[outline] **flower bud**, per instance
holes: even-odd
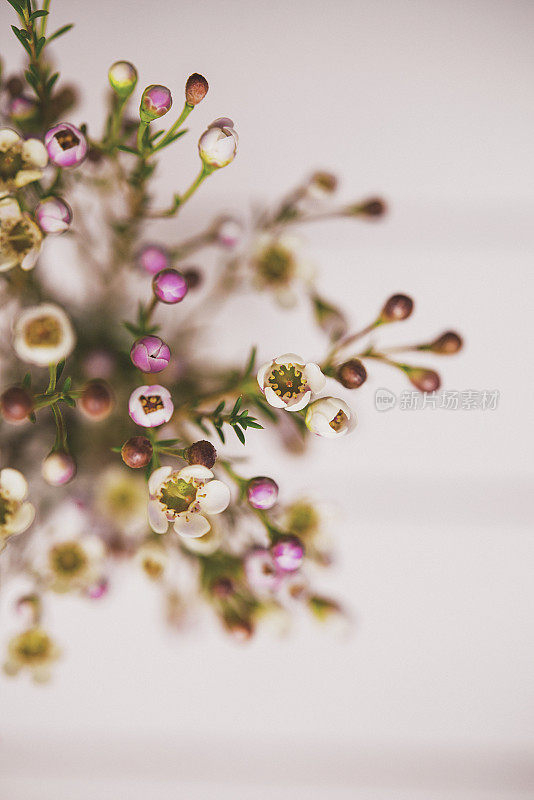
[[[433,370],[422,368],[415,368],[407,368],[406,373],[411,383],[420,391],[426,393],[437,391],[441,384],[441,380],[439,374]]]
[[[185,90],[185,95],[186,101],[190,106],[195,106],[201,102],[207,93],[209,88],[209,85],[206,79],[201,75],[197,73],[193,73],[187,80]]]
[[[20,423],[26,420],[33,409],[33,401],[31,396],[24,388],[17,386],[13,386],[4,391],[0,398],[0,406],[3,417],[6,421],[13,423]]]
[[[85,384],[82,394],[78,402],[79,408],[86,417],[94,421],[100,421],[108,417],[114,406],[114,396],[110,386],[103,380],[97,379],[92,380]]]
[[[283,572],[293,572],[299,569],[302,564],[304,556],[304,549],[300,540],[296,537],[291,536],[283,539],[276,543],[271,549],[273,560],[277,568]]]
[[[201,465],[209,469],[213,467],[217,458],[217,452],[215,447],[209,441],[201,440],[192,444],[188,449],[186,455],[186,459],[190,465]]]
[[[153,447],[149,439],[143,436],[135,436],[126,441],[123,445],[121,451],[121,455],[123,460],[126,465],[134,469],[147,467],[152,459],[153,453]]]
[[[163,116],[169,111],[172,105],[172,96],[170,91],[167,87],[160,85],[150,85],[144,91],[141,99],[140,108],[140,118],[142,122],[149,123],[154,120]]]
[[[395,294],[387,300],[380,314],[379,319],[381,323],[389,323],[403,320],[408,318],[412,313],[414,305],[413,300],[408,296],[401,294]]]
[[[309,179],[306,187],[308,194],[321,199],[332,194],[336,191],[338,184],[337,176],[332,173],[320,170],[313,173]]]
[[[380,198],[371,198],[360,205],[360,213],[365,216],[372,217],[379,217],[384,215],[387,211],[387,206],[384,200]]]
[[[77,469],[76,463],[71,455],[65,452],[59,451],[53,451],[43,461],[41,470],[44,480],[50,485],[54,487],[62,486],[68,483],[75,477]]]
[[[132,363],[143,372],[148,373],[157,373],[162,371],[168,366],[170,359],[170,350],[167,344],[161,340],[158,336],[148,335],[135,340],[130,352]]]
[[[110,68],[108,72],[109,81],[112,88],[120,98],[126,98],[132,93],[136,85],[138,77],[135,67],[129,61],[116,61]]]
[[[212,595],[220,599],[225,599],[229,597],[234,593],[235,589],[233,581],[229,578],[224,576],[215,579],[211,585],[211,591]]]
[[[314,316],[316,321],[319,326],[329,337],[333,341],[337,340],[346,333],[348,327],[346,318],[341,310],[315,293],[312,298]]]
[[[152,285],[154,293],[158,300],[167,304],[174,304],[182,301],[186,295],[188,290],[187,282],[182,274],[176,270],[169,268],[161,271],[154,276]]]
[[[430,344],[422,346],[418,349],[430,351],[435,353],[448,355],[457,353],[463,346],[463,339],[455,332],[451,331],[447,331],[430,343]]]
[[[365,366],[359,359],[354,358],[345,362],[337,368],[336,374],[336,378],[346,389],[355,389],[360,387],[367,379],[367,372]]]
[[[86,588],[85,593],[89,599],[96,600],[100,599],[108,593],[109,587],[109,582],[107,578],[103,577],[97,581]]]
[[[36,116],[37,108],[35,101],[25,96],[21,95],[13,98],[9,104],[8,109],[8,114],[11,119],[19,124],[30,121]]]
[[[24,83],[19,77],[15,75],[10,77],[5,83],[5,87],[10,96],[14,98],[20,95],[23,91],[25,87]]]
[[[325,397],[311,403],[307,410],[305,420],[306,425],[311,432],[326,438],[333,438],[347,434],[354,428],[357,423],[356,415],[345,402],[337,398],[331,397]]]
[[[199,269],[193,268],[186,268],[182,273],[187,285],[188,291],[192,291],[199,287],[202,283],[202,274]]]
[[[228,215],[218,217],[213,226],[213,234],[215,242],[222,247],[229,250],[234,249],[239,245],[243,237],[243,225],[239,219]]]
[[[46,234],[59,234],[69,229],[73,217],[71,208],[63,199],[56,197],[50,196],[39,201],[35,210],[35,216],[41,230]]]
[[[59,167],[76,167],[81,164],[87,155],[88,147],[87,141],[83,133],[76,127],[68,123],[59,123],[48,130],[45,136],[44,141],[50,161],[55,165]]]
[[[239,617],[236,613],[230,609],[226,609],[222,618],[226,630],[237,642],[245,642],[251,639],[254,633],[254,626],[251,619]]]
[[[214,121],[202,135],[198,144],[200,156],[205,166],[213,169],[225,167],[232,162],[236,155],[238,143],[238,135],[234,129],[232,120],[224,117]]]
[[[268,477],[262,476],[258,476],[250,480],[247,485],[247,498],[249,503],[254,509],[267,510],[273,507],[277,501],[279,491],[278,486],[274,480]]]
[[[169,255],[166,249],[158,245],[149,244],[142,248],[137,255],[137,260],[140,266],[150,274],[154,275],[170,266],[170,260]]]

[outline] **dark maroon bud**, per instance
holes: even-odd
[[[97,148],[94,147],[90,147],[87,154],[87,160],[92,163],[99,163],[103,160],[104,156],[103,152]]]
[[[10,96],[13,98],[20,96],[23,92],[25,87],[21,79],[17,76],[11,76],[6,82],[5,87]]]
[[[422,368],[415,368],[409,368],[406,373],[411,383],[421,392],[428,393],[436,391],[440,388],[441,382],[439,374],[433,370]]]
[[[355,389],[360,387],[367,379],[367,372],[363,363],[358,359],[354,358],[347,361],[337,368],[336,378],[346,389]]]
[[[198,269],[194,268],[189,268],[184,270],[183,270],[182,274],[185,279],[187,284],[188,290],[193,290],[199,287],[202,283],[203,279],[202,274]]]
[[[211,587],[212,594],[217,597],[221,599],[227,598],[233,594],[235,590],[234,583],[230,578],[226,577],[221,577],[216,579],[213,583]]]
[[[309,182],[310,188],[319,190],[321,192],[327,194],[332,194],[337,190],[338,180],[335,174],[320,170],[322,171],[317,171],[310,177]]]
[[[363,203],[360,207],[360,214],[370,217],[379,217],[384,215],[387,211],[387,206],[384,200],[380,198],[371,198]]]
[[[250,640],[254,632],[254,627],[251,619],[240,617],[234,612],[229,610],[223,614],[223,623],[227,631],[238,641],[244,642]]]
[[[201,102],[207,93],[209,88],[209,85],[205,77],[197,73],[193,73],[187,80],[185,90],[186,101],[189,105],[194,106]]]
[[[24,388],[17,386],[13,386],[5,391],[0,398],[0,406],[2,414],[5,420],[12,423],[20,423],[27,419],[33,408],[33,401],[31,396]]]
[[[217,457],[217,452],[214,446],[209,441],[201,440],[192,444],[188,449],[186,455],[186,459],[190,465],[201,465],[211,469],[215,464]]]
[[[85,384],[82,395],[78,401],[80,409],[85,416],[90,419],[96,421],[100,421],[106,418],[112,411],[114,404],[114,396],[111,388],[104,380],[94,379]]]
[[[121,455],[125,464],[132,468],[137,469],[145,467],[150,463],[153,455],[153,446],[148,438],[141,436],[135,436],[125,442],[121,450]]]
[[[388,323],[407,319],[412,313],[414,306],[413,300],[408,296],[401,294],[395,294],[387,300],[380,314],[379,320],[383,323]]]
[[[431,351],[435,353],[448,355],[457,353],[463,347],[463,339],[455,332],[451,331],[447,331],[433,341],[428,345],[424,346],[420,349]]]

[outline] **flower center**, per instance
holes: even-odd
[[[142,565],[143,569],[148,576],[153,579],[156,579],[160,577],[164,570],[164,564],[159,560],[150,556],[146,556],[143,560]]]
[[[332,429],[337,432],[338,431],[345,427],[348,422],[348,418],[344,411],[340,409],[334,417],[329,424]]]
[[[87,564],[87,558],[82,548],[76,542],[70,542],[54,546],[50,553],[50,563],[53,570],[56,574],[71,577],[81,572]]]
[[[44,660],[49,653],[51,648],[51,640],[44,632],[38,629],[32,629],[25,632],[18,637],[16,643],[15,648],[17,655],[21,661],[28,663]]]
[[[20,149],[12,147],[6,152],[0,154],[0,178],[6,180],[14,178],[22,167],[23,165],[22,157]]]
[[[30,250],[34,243],[31,227],[26,220],[18,220],[14,226],[11,229],[8,236],[9,240],[9,243],[14,251],[19,254],[21,253],[25,253]]]
[[[139,399],[141,403],[143,411],[146,415],[153,413],[159,410],[164,410],[164,404],[160,395],[148,395],[150,396],[141,395]]]
[[[0,526],[6,525],[13,513],[15,504],[7,497],[2,493],[0,493]]]
[[[24,337],[27,345],[33,347],[54,347],[61,343],[62,333],[61,325],[55,317],[45,315],[34,318],[25,325],[24,332]]]
[[[287,526],[291,532],[298,536],[302,536],[313,533],[317,530],[319,522],[318,516],[313,506],[303,502],[299,502],[291,507]]]
[[[67,129],[64,129],[56,133],[54,137],[60,146],[64,151],[76,146],[80,143],[79,138],[71,131]]]
[[[287,283],[293,274],[294,268],[294,261],[290,253],[285,249],[278,245],[272,245],[264,250],[257,259],[257,265],[259,273],[266,283],[271,284]]]
[[[290,364],[282,364],[273,368],[268,379],[269,385],[278,396],[285,400],[290,400],[298,397],[306,391],[306,382],[302,371],[298,365]]]
[[[170,516],[175,517],[180,513],[186,511],[189,507],[196,499],[197,489],[193,484],[175,476],[173,476],[163,483],[158,496],[158,499],[164,508],[164,512]]]

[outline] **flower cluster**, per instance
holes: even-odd
[[[0,128],[0,293],[6,321],[0,404],[3,441],[0,482],[0,577],[23,576],[32,586],[14,605],[24,622],[8,643],[3,668],[9,676],[26,670],[36,682],[47,680],[61,652],[47,628],[47,595],[73,593],[98,603],[113,589],[117,564],[127,561],[161,589],[168,625],[181,629],[196,601],[207,603],[225,630],[240,642],[268,623],[286,631],[294,607],[300,605],[322,622],[347,618],[341,605],[313,589],[315,568],[328,566],[332,558],[327,515],[318,499],[283,502],[276,478],[255,472],[235,454],[251,435],[268,439],[267,429],[278,434],[283,447],[294,453],[313,446],[314,436],[334,440],[353,432],[357,419],[353,399],[377,361],[402,373],[419,392],[434,392],[441,383],[437,371],[418,362],[417,355],[450,355],[461,349],[462,339],[452,330],[413,346],[379,347],[373,333],[410,318],[415,304],[406,294],[391,295],[368,325],[354,332],[347,314],[320,292],[299,229],[321,218],[376,220],[387,211],[379,197],[350,203],[336,201],[337,177],[318,171],[251,220],[222,213],[196,233],[178,239],[176,217],[206,181],[235,160],[240,142],[232,119],[219,117],[198,135],[199,172],[160,209],[153,178],[157,162],[187,132],[183,125],[210,91],[206,78],[195,72],[186,79],[182,105],[165,84],[144,85],[133,63],[118,61],[110,66],[107,120],[102,132],[75,117],[76,91],[53,69],[48,47],[71,26],[47,36],[48,3],[9,0],[15,16],[13,30],[29,61],[23,75],[0,76],[0,104],[5,121]],[[265,347],[262,361],[252,343],[233,366],[224,369],[202,361],[194,337],[208,322],[217,330],[217,313],[230,296],[253,290],[289,309],[297,302],[308,304],[310,319],[326,337],[322,352],[276,354]],[[50,266],[38,256],[49,247],[49,236],[69,246],[68,290],[50,280]],[[216,274],[204,285],[202,259],[208,247],[218,254]],[[150,221],[170,220],[167,240],[151,239]],[[324,458],[335,458],[328,442],[316,442]],[[413,353],[409,363],[396,359],[399,352]],[[99,224],[98,248],[91,229]]]

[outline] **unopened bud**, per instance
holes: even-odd
[[[183,270],[182,274],[186,282],[188,290],[194,290],[198,288],[202,283],[202,274],[199,269],[193,268],[188,268]]]
[[[140,118],[142,122],[149,123],[154,120],[163,116],[169,111],[172,105],[172,96],[170,91],[167,87],[160,85],[150,85],[144,90],[140,105]]]
[[[135,67],[129,61],[116,61],[110,68],[108,72],[108,76],[110,84],[114,91],[122,98],[128,97],[133,91],[136,85],[138,77]]]
[[[420,391],[426,393],[430,393],[438,390],[441,384],[441,380],[439,374],[433,370],[415,367],[406,369],[406,373],[411,383]]]
[[[90,381],[84,386],[82,394],[78,402],[81,412],[88,418],[95,421],[100,421],[108,417],[112,410],[114,405],[114,396],[111,387],[103,380],[96,379]]]
[[[387,300],[380,314],[379,320],[383,323],[387,323],[405,320],[411,315],[414,307],[414,301],[409,297],[402,294],[395,294]]]
[[[194,106],[201,102],[207,93],[209,88],[209,85],[206,79],[201,75],[197,73],[193,73],[187,80],[185,90],[186,101],[189,105]]]
[[[360,213],[365,216],[372,217],[379,217],[384,215],[387,211],[387,206],[384,200],[380,198],[371,198],[360,205]]]
[[[149,439],[143,436],[135,436],[126,441],[123,445],[121,451],[121,455],[123,460],[126,465],[134,469],[146,467],[152,459],[153,453],[153,447]]]
[[[42,464],[42,475],[45,481],[50,485],[54,487],[62,486],[68,483],[75,477],[77,469],[75,459],[69,454],[62,451],[53,451],[44,460]]]
[[[447,355],[454,354],[462,348],[463,344],[462,338],[455,332],[451,331],[447,331],[430,343],[430,344],[421,346],[419,349]]]
[[[0,406],[2,414],[5,420],[12,423],[20,423],[27,419],[33,408],[33,401],[31,395],[21,387],[15,386],[6,390],[0,397]]]
[[[215,579],[211,586],[211,593],[216,597],[221,599],[225,599],[229,597],[234,593],[235,589],[233,581],[227,577],[220,577]]]
[[[324,171],[316,171],[309,179],[307,188],[310,192],[312,194],[321,196],[333,194],[336,190],[338,185],[338,180],[335,174]]]
[[[354,358],[347,361],[338,367],[335,378],[346,388],[349,389],[355,389],[360,387],[367,379],[367,372],[363,363],[358,359]]]
[[[187,451],[186,458],[190,465],[201,465],[211,469],[215,464],[217,457],[217,452],[215,447],[209,441],[201,440],[192,444]]]

